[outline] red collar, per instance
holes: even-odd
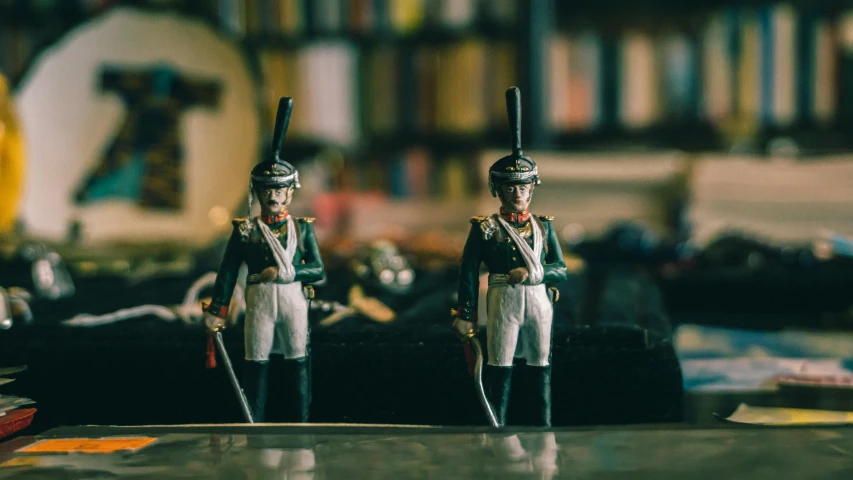
[[[262,221],[268,225],[271,225],[282,222],[287,219],[288,215],[289,215],[287,210],[284,211],[276,215],[261,215]]]
[[[504,220],[511,223],[523,223],[529,220],[529,214],[528,209],[520,213],[515,213],[507,212],[502,206],[499,211],[499,213]]]

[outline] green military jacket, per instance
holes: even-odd
[[[252,276],[260,274],[265,268],[277,266],[273,253],[257,226],[250,228],[251,219],[239,218],[232,221],[234,227],[223,257],[214,286],[211,304],[207,311],[223,317],[227,314],[227,308],[230,303],[241,265],[246,262],[250,284]],[[325,271],[315,233],[311,224],[315,220],[310,217],[294,217],[298,244],[293,260],[295,271],[294,282],[313,283],[324,279]],[[268,226],[284,248],[287,240],[287,221],[279,222]]]
[[[497,220],[497,214],[490,217],[476,216],[471,218],[472,225],[463,252],[460,274],[458,297],[459,306],[457,312],[458,318],[472,322],[478,307],[480,267],[484,262],[491,274],[507,274],[512,270],[519,267],[526,267],[524,260],[514,243]],[[540,228],[543,234],[543,247],[540,259],[544,269],[543,284],[555,284],[567,278],[567,269],[559,241],[552,225],[553,216],[537,216],[530,214],[528,220],[521,222],[507,221],[532,247],[533,237],[532,228]]]

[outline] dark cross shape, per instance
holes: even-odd
[[[183,153],[180,130],[180,116],[186,110],[198,105],[210,108],[218,105],[221,89],[219,82],[185,76],[163,66],[139,70],[111,66],[102,69],[100,91],[117,93],[125,104],[127,115],[115,137],[103,153],[99,164],[86,178],[76,192],[74,199],[77,204],[85,204],[116,197],[136,200],[139,206],[157,209],[177,210],[182,207],[184,190]]]

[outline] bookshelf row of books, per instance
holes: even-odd
[[[522,85],[519,42],[476,34],[477,29],[451,42],[386,42],[366,48],[344,35],[310,38],[314,27],[306,28],[307,42],[284,48],[263,42],[250,45],[258,56],[268,116],[266,124],[272,127],[278,98],[291,95],[296,101],[289,138],[353,147],[434,136],[490,138],[506,129],[504,90],[513,85],[545,92],[544,122],[550,133],[641,130],[647,127],[678,126],[691,119],[726,129],[733,123],[754,128],[823,125],[853,117],[853,16],[821,14],[784,3],[732,7],[710,13],[701,29],[678,29],[674,24],[621,29],[617,36],[593,26],[550,33],[543,50],[543,85]],[[223,18],[240,18],[251,9],[270,21],[299,18],[303,27],[315,21],[324,4],[334,5],[340,21],[351,19],[359,8],[385,13],[414,8],[422,26],[439,11],[467,4],[473,22],[487,12],[518,9],[517,1],[341,0],[222,0],[216,4]],[[41,42],[37,28],[4,27],[0,29],[0,71],[17,79]],[[352,25],[340,23],[348,33]]]
[[[373,152],[361,155],[343,155],[333,149],[325,152],[300,163],[299,168],[307,183],[303,182],[302,196],[306,198],[330,192],[349,192],[374,193],[386,198],[401,200],[424,200],[461,201],[472,198],[483,188],[479,179],[476,150],[441,153],[422,146],[416,146],[387,152]]]
[[[314,34],[352,34],[361,35],[390,34],[403,36],[426,30],[440,29],[444,30],[467,29],[474,25],[513,26],[517,15],[517,0],[218,0],[217,18],[223,29],[232,33],[243,35],[261,34],[274,36],[297,37]]]
[[[853,45],[849,32],[853,25],[846,16],[834,17],[799,10],[791,5],[782,3],[753,7],[732,7],[711,14],[701,31],[688,33],[674,30],[624,30],[616,37],[601,34],[593,29],[565,32],[550,39],[547,53],[548,123],[556,131],[594,130],[599,127],[616,125],[629,129],[641,128],[689,119],[703,121],[719,126],[734,121],[757,127],[786,127],[796,124],[824,125],[833,121],[839,113],[837,107],[844,88],[853,88],[843,79],[853,77],[838,68]]]
[[[296,51],[265,50],[260,56],[268,102],[269,124],[274,124],[275,107],[280,96],[293,96],[298,102],[290,125],[294,136],[352,146],[365,137],[419,133],[463,134],[506,127],[505,89],[517,83],[516,50],[512,43],[471,40],[439,46],[424,46],[411,50],[388,47],[362,52],[345,42],[318,43]]]
[[[797,126],[826,126],[841,118],[853,117],[853,103],[844,100],[853,97],[853,72],[842,68],[853,47],[853,40],[844,32],[853,29],[853,21],[844,16],[833,17],[801,12],[786,3],[755,8],[735,7],[710,15],[701,31],[690,34],[673,30],[625,30],[617,38],[588,29],[553,34],[546,45],[545,59],[546,123],[551,133],[594,132],[613,127],[625,131],[680,124],[685,121],[705,123],[723,131],[735,124],[750,131]],[[476,134],[504,129],[506,122],[503,90],[520,82],[516,43],[507,41],[469,38],[441,45],[385,46],[364,50],[345,41],[316,43],[301,49],[265,49],[261,54],[264,80],[269,96],[271,115],[278,96],[291,95],[302,100],[303,111],[294,115],[294,130],[299,135],[342,143],[356,143],[365,137],[420,134]]]

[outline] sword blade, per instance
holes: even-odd
[[[220,332],[215,332],[214,337],[216,345],[226,369],[230,381],[237,395],[243,415],[247,423],[254,423],[245,395],[235,375],[234,371],[223,342],[222,336]]]
[[[9,367],[0,368],[0,376],[10,375],[22,372],[28,369],[26,365],[21,366]]]
[[[483,362],[483,354],[481,344],[475,336],[470,338],[470,343],[473,348],[475,356],[474,375],[475,383],[478,399],[491,426],[496,427],[500,426],[497,420],[492,407],[485,394],[482,378]]]

